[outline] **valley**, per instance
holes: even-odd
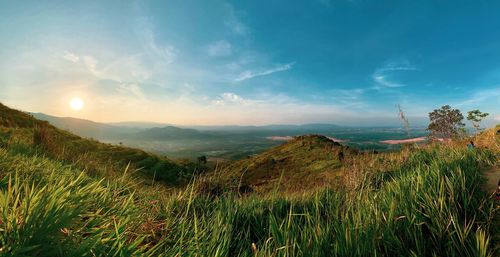
[[[56,117],[38,113],[33,113],[34,117],[51,122],[54,126],[71,132],[83,137],[94,138],[101,141],[117,145],[121,144],[142,149],[162,155],[166,155],[172,158],[184,158],[193,159],[199,156],[206,156],[213,159],[234,160],[258,154],[274,146],[280,145],[283,141],[279,138],[289,139],[299,135],[312,134],[319,134],[337,139],[346,145],[365,151],[391,151],[400,149],[400,144],[389,144],[383,141],[388,140],[399,140],[408,138],[407,132],[399,127],[344,127],[328,124],[282,125],[256,126],[199,126],[187,127],[167,125],[161,127],[154,123],[124,123],[127,125],[99,123],[81,119]],[[410,130],[410,137],[414,138],[424,136],[428,134],[425,128],[417,127]]]

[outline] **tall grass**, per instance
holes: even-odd
[[[157,194],[140,189],[135,193],[127,178],[118,178],[112,181],[94,179],[74,169],[38,156],[28,157],[11,153],[0,148],[0,232],[0,254],[8,256],[126,256],[160,255],[165,256],[494,256],[490,242],[490,230],[493,206],[481,188],[483,182],[480,167],[496,161],[493,153],[486,150],[469,151],[460,149],[432,148],[409,153],[399,165],[388,165],[386,172],[374,171],[353,189],[324,189],[308,195],[290,197],[279,195],[239,197],[235,195],[206,196],[198,193],[196,182],[176,195]]]
[[[137,233],[137,221],[141,221],[141,213],[135,203],[135,195],[130,189],[130,184],[124,178],[113,182],[93,179],[81,172],[42,157],[35,156],[28,158],[22,155],[12,155],[0,148],[0,255],[5,256],[119,256],[146,255],[155,248],[147,249],[139,246],[146,237]]]
[[[491,220],[492,204],[481,190],[482,178],[478,165],[490,163],[496,158],[489,152],[441,149],[428,151],[420,151],[411,155],[407,163],[382,178],[375,177],[356,189],[354,194],[338,191],[327,190],[316,193],[313,197],[296,198],[272,197],[266,200],[256,196],[243,199],[236,199],[232,197],[221,197],[214,201],[189,193],[165,205],[162,212],[169,223],[168,232],[162,237],[167,246],[164,250],[169,256],[182,255],[215,256],[425,256],[492,256],[488,233]]]

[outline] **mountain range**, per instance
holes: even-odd
[[[59,128],[67,130],[81,136],[99,139],[126,139],[159,141],[164,140],[195,139],[211,139],[222,136],[226,137],[233,134],[250,133],[255,135],[264,137],[279,134],[293,135],[298,134],[317,133],[328,132],[342,127],[332,124],[314,124],[292,125],[275,125],[253,126],[175,126],[163,123],[147,122],[127,122],[105,123],[96,122],[89,120],[70,117],[58,117],[49,115],[42,113],[31,113],[35,118],[47,121]]]

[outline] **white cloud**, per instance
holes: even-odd
[[[344,119],[353,115],[352,111],[347,111],[342,106],[334,104],[313,104],[301,101],[281,94],[265,96],[257,99],[244,98],[233,93],[224,93],[214,100],[203,111],[205,115],[199,118],[195,122],[207,124],[245,124],[249,125],[302,123],[319,122],[333,122]]]
[[[144,47],[147,51],[152,59],[160,61],[166,64],[170,64],[174,62],[179,54],[179,50],[172,45],[168,44],[164,44],[159,43],[156,37],[151,24],[147,19],[139,20],[137,32],[140,38],[142,39]]]
[[[396,88],[408,86],[406,84],[392,80],[390,76],[399,71],[414,71],[418,70],[407,61],[403,61],[401,62],[391,62],[387,64],[383,67],[378,69],[372,74],[372,78],[376,85],[371,89],[380,90],[387,88]]]
[[[148,31],[146,35],[146,41],[147,47],[151,50],[154,55],[161,58],[164,63],[168,64],[173,63],[177,57],[178,53],[178,51],[174,46],[170,45],[159,45],[156,41],[155,37],[152,31]]]
[[[65,53],[64,51],[63,57],[65,60],[75,63],[79,62],[80,58],[75,54],[67,51]]]
[[[98,63],[97,59],[92,56],[83,56],[82,59],[85,66],[92,74],[97,75],[100,73],[97,70],[97,63]]]
[[[247,102],[247,100],[236,94],[230,92],[226,92],[226,93],[221,94],[218,98],[212,101],[212,104],[217,105],[236,104],[246,104]]]
[[[149,60],[145,54],[135,54],[117,58],[113,60],[103,61],[91,55],[87,55],[79,56],[74,53],[66,52],[62,55],[64,59],[78,64],[85,68],[90,74],[99,79],[108,79],[120,82],[124,81],[138,83],[142,83],[151,79],[154,71],[154,65],[147,61]]]
[[[495,100],[497,103],[500,102],[500,87],[495,88],[476,91],[470,98],[460,102],[460,103],[456,104],[456,106],[467,106],[474,105],[480,103],[482,103],[488,100]]]
[[[141,83],[148,80],[153,76],[154,68],[148,61],[147,57],[143,54],[136,54],[133,55],[122,57],[114,60],[105,66],[101,71],[101,78],[110,79],[118,81],[127,81],[132,82]]]
[[[162,57],[164,62],[167,64],[173,63],[177,57],[179,51],[173,46],[169,45],[163,46],[161,47],[154,43],[151,43],[150,46],[153,51],[158,55]]]
[[[361,99],[363,95],[366,91],[366,89],[358,88],[355,88],[351,89],[335,89],[330,91],[332,95],[332,100],[344,106],[348,106],[352,107],[357,106],[357,107],[364,106],[365,103],[361,101]]]
[[[137,98],[142,99],[146,99],[142,90],[138,85],[133,83],[131,84],[127,84],[123,83],[125,84],[120,84],[116,89],[118,92],[127,95],[131,95]]]
[[[256,77],[268,75],[278,72],[285,71],[291,69],[292,69],[295,62],[290,63],[286,64],[270,69],[269,69],[262,71],[257,72],[248,70],[241,73],[235,79],[236,82],[247,80]]]
[[[322,90],[318,91],[308,96],[316,102],[329,103],[340,106],[344,108],[352,110],[357,109],[363,109],[368,108],[368,103],[364,99],[365,93],[371,88],[354,88],[350,89],[338,89]]]
[[[223,57],[228,56],[232,54],[232,45],[228,42],[225,40],[221,40],[216,42],[215,42],[207,47],[208,54],[213,57]]]
[[[372,75],[373,80],[376,82],[377,86],[374,87],[374,89],[391,88],[405,87],[407,85],[393,81],[389,80],[387,75],[381,75],[377,73]]]
[[[391,62],[389,63],[385,66],[377,70],[380,72],[387,71],[413,71],[417,70],[417,68],[413,66],[407,61],[402,61],[404,62]]]

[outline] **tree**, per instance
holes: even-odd
[[[461,112],[457,109],[453,109],[448,105],[443,105],[440,109],[436,109],[429,113],[430,124],[429,124],[427,129],[431,132],[431,137],[442,136],[448,138],[454,137],[458,136],[460,131],[466,125],[462,122],[464,118]]]
[[[483,119],[489,115],[489,113],[483,113],[479,110],[477,109],[468,112],[467,120],[469,120],[472,124],[474,128],[475,128],[477,132],[480,132],[481,129],[480,124]]]

